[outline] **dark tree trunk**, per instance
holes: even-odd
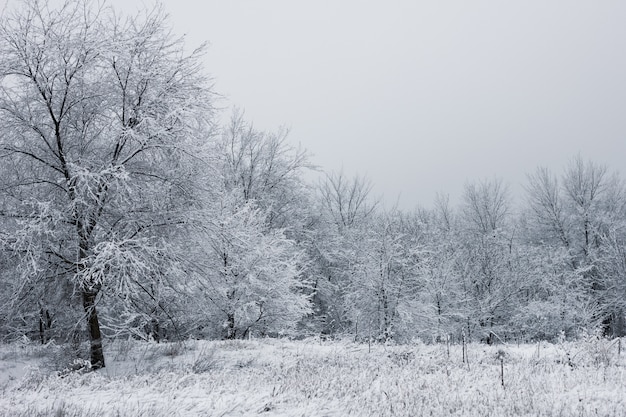
[[[105,367],[105,362],[103,353],[102,340],[97,312],[96,305],[96,298],[99,292],[100,287],[88,281],[84,283],[84,287],[82,291],[83,305],[87,320],[87,328],[89,336],[90,346],[90,360],[92,369],[96,370]],[[81,263],[88,258],[89,252],[89,237],[95,225],[93,218],[86,228],[81,220],[77,220],[77,226],[79,241],[79,262]]]
[[[49,313],[48,309],[41,308],[40,311],[39,325],[40,339],[42,344],[47,343],[49,338],[48,333],[52,325],[52,320]]]
[[[42,345],[44,345],[46,342],[45,334],[44,331],[45,331],[44,326],[43,319],[44,318],[40,317],[39,322],[39,326],[40,340]]]
[[[228,313],[227,318],[227,327],[226,331],[227,331],[226,335],[226,339],[232,340],[231,339],[236,339],[235,318],[234,313]]]
[[[83,291],[83,306],[87,317],[87,321],[90,344],[90,360],[92,369],[97,369],[105,367],[105,362],[103,353],[102,340],[95,302],[97,294],[97,292],[91,291]]]
[[[161,335],[160,329],[159,320],[155,318],[154,317],[151,321],[151,334],[153,338],[156,343],[160,343]]]

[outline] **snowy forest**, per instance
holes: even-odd
[[[89,341],[91,366],[104,367],[103,343],[117,338],[162,341],[272,337],[349,338],[356,341],[407,343],[417,340],[427,343],[453,339],[490,343],[515,340],[524,342],[576,338],[581,332],[598,331],[607,336],[623,336],[626,331],[626,187],[621,176],[599,162],[574,153],[563,167],[538,167],[527,175],[523,196],[513,196],[499,177],[467,180],[460,201],[451,201],[443,190],[433,206],[408,211],[384,206],[367,177],[340,172],[321,173],[311,155],[283,128],[260,132],[240,109],[225,118],[217,89],[202,61],[204,47],[193,50],[171,31],[166,14],[159,7],[126,17],[99,3],[71,0],[56,8],[46,1],[27,1],[1,18],[0,35],[0,338],[8,342],[26,337],[41,344]],[[310,171],[317,171],[322,180],[311,180]],[[428,178],[415,178],[416,187]]]

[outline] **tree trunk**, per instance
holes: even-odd
[[[40,310],[39,325],[40,339],[42,345],[48,342],[49,338],[49,331],[52,325],[52,320],[48,310],[42,307]]]
[[[228,313],[227,318],[227,329],[226,339],[231,340],[236,338],[235,320],[235,316],[234,313]]]
[[[90,344],[90,360],[92,369],[97,369],[105,367],[105,362],[103,353],[102,340],[95,302],[97,294],[97,292],[91,291],[83,291],[83,305],[87,318],[88,329]]]

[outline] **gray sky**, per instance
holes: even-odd
[[[210,41],[205,68],[215,77],[217,91],[227,96],[230,103],[242,108],[259,129],[273,129],[283,124],[291,128],[291,141],[300,143],[314,154],[313,161],[325,169],[366,174],[389,203],[399,197],[402,208],[431,204],[436,192],[449,193],[455,201],[465,182],[498,176],[511,184],[512,193],[519,193],[526,174],[541,164],[559,172],[575,153],[621,171],[626,148],[626,1],[507,1],[323,0],[307,1],[285,0],[163,0],[177,34],[187,33],[189,45]],[[115,0],[111,3],[127,12],[147,3],[140,0]]]

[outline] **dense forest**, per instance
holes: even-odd
[[[453,203],[442,193],[432,207],[409,211],[383,207],[372,192],[372,183],[365,177],[330,171],[318,183],[305,180],[316,165],[307,151],[291,145],[287,130],[258,131],[241,111],[234,111],[228,123],[218,123],[217,95],[202,61],[203,48],[188,53],[182,38],[172,35],[165,14],[157,7],[127,18],[100,3],[71,0],[57,9],[42,1],[28,1],[1,18],[0,37],[0,337],[8,341],[26,337],[43,343],[89,341],[92,366],[104,367],[103,340],[114,338],[165,340],[315,335],[401,343],[417,339],[427,342],[460,338],[485,342],[571,338],[585,331],[621,336],[626,332],[626,190],[622,177],[597,162],[575,154],[565,167],[539,167],[527,176],[524,194],[515,205],[506,184],[496,177],[466,183],[461,200]]]

